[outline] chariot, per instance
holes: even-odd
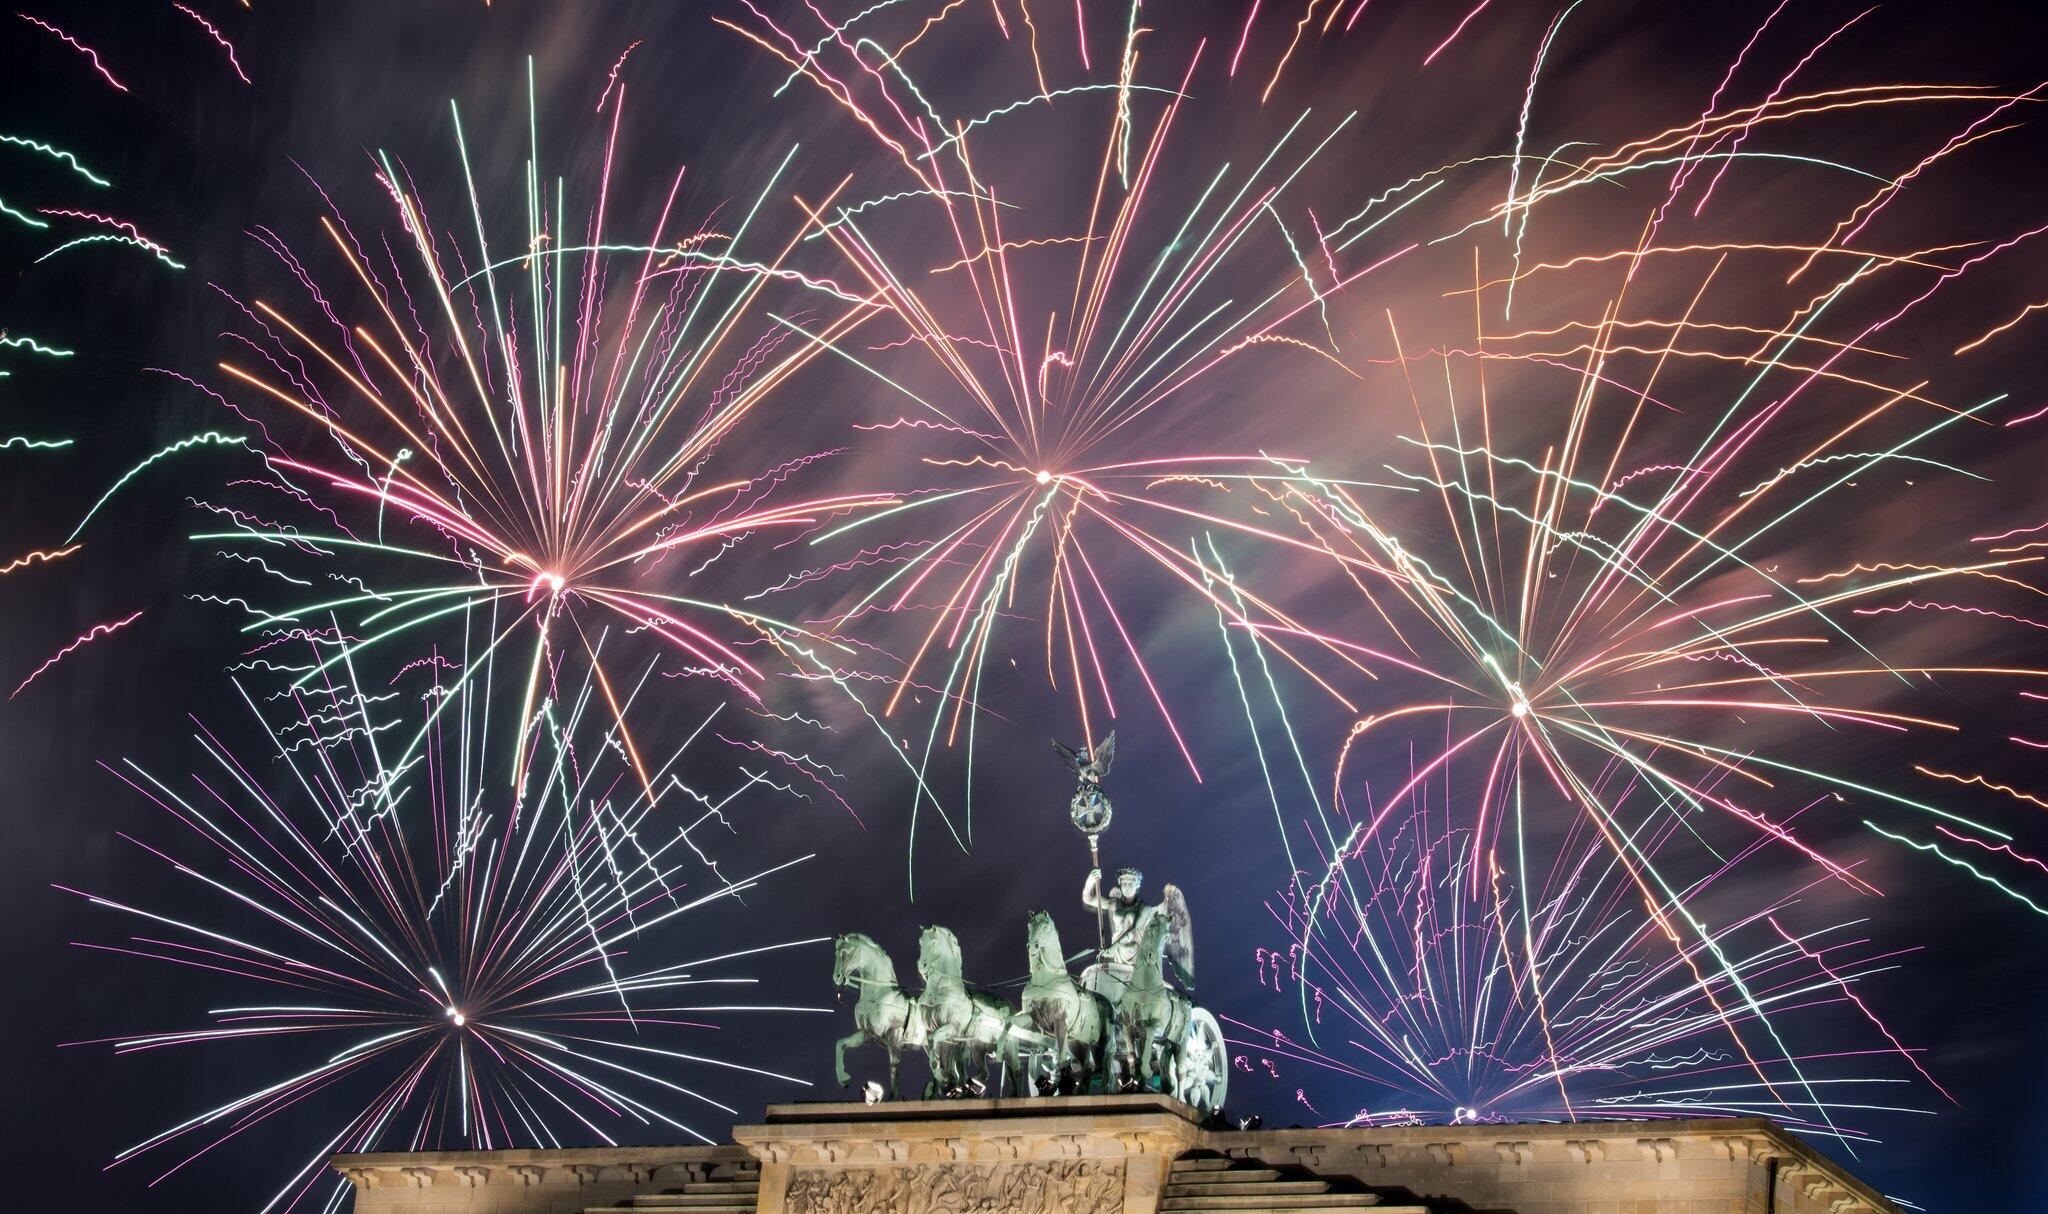
[[[1049,912],[1033,911],[1025,933],[1029,968],[1014,1007],[1000,994],[966,984],[958,938],[946,927],[923,928],[917,969],[924,989],[915,996],[897,983],[894,965],[873,939],[857,933],[839,937],[835,945],[835,986],[855,992],[855,1031],[837,1043],[836,1076],[850,1086],[846,1050],[874,1043],[889,1055],[888,1097],[896,1098],[898,1068],[904,1051],[922,1051],[930,1069],[925,1098],[987,1095],[991,1068],[1000,1067],[1000,1090],[1017,1096],[1159,1091],[1212,1115],[1221,1112],[1227,1092],[1231,1058],[1216,1016],[1193,1002],[1191,929],[1186,900],[1171,883],[1156,906],[1139,901],[1137,871],[1124,869],[1112,890],[1102,888],[1098,840],[1113,815],[1099,784],[1114,754],[1114,733],[1089,749],[1057,748],[1079,779],[1069,807],[1071,820],[1087,839],[1093,867],[1082,900],[1097,912],[1098,936],[1093,962],[1076,978]]]

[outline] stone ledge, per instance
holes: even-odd
[[[618,1166],[647,1164],[649,1160],[671,1160],[677,1163],[742,1161],[749,1158],[744,1149],[732,1144],[678,1144],[579,1148],[522,1148],[495,1150],[458,1150],[415,1152],[346,1153],[333,1156],[330,1164],[337,1170],[407,1167],[448,1168],[465,1165],[508,1167],[521,1164],[560,1167],[572,1165]]]
[[[641,1195],[721,1176],[758,1177],[757,1210],[769,1214],[824,1214],[855,1209],[909,1209],[932,1193],[979,1208],[1046,1214],[1157,1214],[1174,1159],[1189,1151],[1211,1152],[1243,1163],[1300,1168],[1321,1177],[1473,1208],[1543,1214],[1616,1214],[1620,1211],[1750,1211],[1774,1174],[1782,1214],[1898,1214],[1892,1203],[1765,1118],[1314,1129],[1208,1130],[1196,1110],[1160,1095],[860,1104],[835,1102],[770,1106],[761,1124],[734,1128],[735,1145],[357,1154],[337,1156],[333,1165],[355,1185],[362,1214],[557,1214],[623,1205]]]
[[[1064,1116],[1117,1116],[1138,1113],[1166,1113],[1198,1126],[1204,1118],[1198,1109],[1161,1093],[1138,1093],[1122,1095],[1050,1097],[1016,1097],[925,1101],[855,1102],[806,1102],[769,1105],[763,1119],[765,1124],[834,1122],[839,1123],[934,1121],[991,1118],[1018,1119]]]

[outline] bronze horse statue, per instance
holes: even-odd
[[[1080,986],[1071,975],[1051,914],[1041,910],[1030,913],[1027,930],[1027,950],[1030,976],[1021,996],[1019,1011],[1013,1022],[1017,1034],[1046,1042],[1050,1052],[1049,1092],[1059,1094],[1085,1094],[1098,1076],[1106,1077],[1116,1013],[1108,998]]]
[[[860,933],[849,933],[835,939],[833,983],[836,989],[855,988],[856,996],[854,1011],[855,1031],[837,1041],[835,1057],[836,1076],[841,1086],[852,1086],[846,1063],[846,1050],[868,1044],[880,1045],[888,1052],[888,1097],[894,1100],[898,1095],[898,1074],[903,1051],[924,1048],[924,1026],[913,997],[898,984],[893,961],[870,937]]]
[[[918,970],[926,985],[916,1004],[923,1023],[925,1051],[932,1072],[926,1099],[977,1094],[984,1090],[990,1061],[999,1061],[1013,1091],[1017,1086],[1017,1064],[1010,1026],[1011,1010],[1003,1000],[984,992],[969,990],[962,977],[961,951],[956,935],[946,927],[930,926],[921,933]]]
[[[1156,1086],[1167,1093],[1179,1093],[1182,1044],[1187,1037],[1193,1005],[1191,1000],[1164,980],[1164,953],[1172,925],[1167,915],[1150,915],[1143,924],[1132,977],[1116,1008],[1116,1051],[1118,1084],[1127,1090],[1150,1090]]]

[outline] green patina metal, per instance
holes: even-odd
[[[1220,1113],[1227,1090],[1229,1056],[1215,1016],[1194,1003],[1191,915],[1180,888],[1165,883],[1158,903],[1143,900],[1141,872],[1127,867],[1105,888],[1099,842],[1113,820],[1113,807],[1102,786],[1116,752],[1113,731],[1098,744],[1076,748],[1053,744],[1076,778],[1068,815],[1089,844],[1091,865],[1080,899],[1096,916],[1098,945],[1069,959],[1049,911],[1032,912],[1027,930],[1028,973],[1015,1008],[1003,996],[967,983],[958,939],[948,927],[928,926],[921,932],[917,970],[924,989],[916,996],[897,984],[894,966],[876,942],[856,932],[840,937],[835,948],[834,986],[855,992],[854,1031],[836,1044],[835,1073],[842,1085],[851,1086],[846,1050],[876,1044],[889,1056],[888,1086],[870,1085],[871,1098],[898,1097],[897,1072],[903,1052],[924,1052],[930,1073],[925,1098],[987,1096],[993,1067],[1000,1091],[1017,1096],[1162,1091],[1208,1113]],[[1084,957],[1091,961],[1076,979],[1069,964]]]

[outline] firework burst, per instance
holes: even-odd
[[[713,1043],[721,1030],[768,1015],[820,1010],[760,1002],[747,960],[814,940],[738,945],[727,921],[764,881],[801,860],[728,874],[713,855],[751,797],[780,788],[767,772],[740,767],[724,788],[692,786],[675,769],[711,729],[716,709],[656,770],[652,797],[632,770],[616,721],[604,712],[590,676],[565,704],[548,704],[517,731],[494,730],[493,673],[433,654],[382,688],[326,677],[316,689],[274,694],[270,711],[242,691],[274,746],[269,764],[244,761],[204,723],[194,735],[210,765],[183,782],[161,780],[131,762],[108,769],[184,828],[168,836],[121,835],[189,889],[173,912],[102,892],[80,895],[139,926],[131,937],[83,942],[84,947],[203,973],[220,994],[205,1027],[127,1033],[104,1042],[122,1054],[166,1049],[255,1052],[289,1042],[277,1076],[122,1150],[115,1162],[154,1165],[157,1183],[231,1139],[265,1134],[293,1142],[305,1161],[264,1208],[336,1207],[347,1185],[324,1174],[334,1151],[549,1146],[660,1130],[712,1142],[693,1121],[735,1112],[712,1093],[736,1071],[799,1085],[803,1080],[747,1065]],[[423,721],[427,744],[396,760],[392,740]],[[523,763],[491,741],[516,732]],[[502,775],[516,765],[525,773],[509,792]]]
[[[1800,90],[1796,78],[1815,46],[1756,103],[1717,94],[1699,119],[1643,139],[1534,148],[1525,112],[1511,153],[1494,159],[1507,193],[1426,242],[1461,263],[1464,282],[1404,311],[1458,337],[1426,345],[1396,307],[1380,314],[1386,356],[1354,364],[1399,405],[1368,476],[1330,473],[1327,458],[1249,483],[1329,560],[1344,606],[1301,607],[1305,628],[1218,617],[1256,737],[1279,827],[1299,879],[1277,912],[1294,936],[1305,1018],[1340,1010],[1365,1036],[1347,1062],[1310,1048],[1301,1055],[1422,1098],[1408,1113],[1439,1120],[1480,1108],[1539,1117],[1762,1109],[1836,1135],[1830,1100],[1776,1024],[1786,1000],[1867,1008],[1852,988],[1872,959],[1824,931],[1793,932],[1776,920],[1787,894],[1737,908],[1712,893],[1733,865],[1774,888],[1865,898],[1884,892],[1861,858],[1897,839],[1965,866],[2030,864],[1964,784],[1993,785],[1917,762],[1968,732],[1952,692],[2041,679],[2040,668],[1976,662],[1952,634],[1896,626],[1940,598],[1945,615],[1985,614],[1972,597],[2038,597],[2027,550],[1930,548],[1915,503],[1986,479],[1958,454],[2014,409],[2004,393],[1952,394],[1917,325],[1967,278],[2041,234],[2025,227],[1954,244],[1871,226],[1958,149],[1998,134],[2026,93],[1930,84]],[[1353,715],[1328,778],[1312,774],[1299,722],[1328,719],[1288,698],[1267,654],[1335,650],[1358,665],[1324,668]],[[1926,154],[1883,170],[1847,164],[1799,132],[1821,117],[1892,121],[1908,109],[1936,133]],[[1730,232],[1726,172],[1743,156],[1796,176],[1800,203]],[[1584,191],[1632,179],[1654,187],[1617,213]],[[1223,551],[1193,548],[1220,593],[1236,584]],[[1630,242],[1589,251],[1582,237],[1592,219]],[[1418,825],[1433,787],[1442,788],[1433,826]],[[1409,775],[1388,781],[1383,766],[1405,753]],[[1894,1058],[1913,1057],[1870,1020]]]
[[[324,286],[301,255],[267,229],[255,233],[303,288],[303,307],[235,300],[245,330],[231,335],[239,353],[221,364],[235,411],[255,420],[260,436],[184,439],[245,446],[262,459],[262,474],[236,481],[245,498],[201,503],[223,525],[194,535],[258,574],[257,599],[215,597],[250,612],[247,633],[320,640],[317,659],[288,672],[301,690],[341,663],[427,643],[483,606],[506,606],[488,650],[509,643],[525,655],[521,722],[560,680],[590,670],[606,711],[626,726],[617,662],[626,636],[646,636],[689,664],[681,673],[722,683],[741,699],[759,700],[765,661],[742,650],[830,642],[744,607],[724,575],[743,559],[734,551],[897,500],[879,493],[801,495],[793,492],[833,451],[798,449],[775,461],[756,436],[742,468],[723,455],[727,443],[818,350],[759,316],[768,289],[789,291],[829,335],[844,332],[874,310],[853,296],[785,265],[793,241],[765,236],[762,209],[780,174],[749,205],[690,228],[677,221],[684,174],[676,173],[645,237],[617,238],[612,157],[625,100],[622,82],[609,112],[603,168],[584,216],[570,220],[571,188],[527,161],[524,235],[492,238],[496,215],[484,206],[455,114],[470,233],[459,238],[438,224],[402,162],[378,154],[374,174],[396,210],[397,232],[359,233],[337,208],[319,221],[327,256],[347,267],[348,290]],[[619,737],[647,792],[653,780],[633,731]]]
[[[1367,843],[1267,904],[1289,942],[1257,954],[1261,985],[1301,999],[1306,1014],[1299,1032],[1238,1025],[1239,1066],[1250,1071],[1308,1068],[1347,1079],[1345,1094],[1373,1102],[1340,1118],[1339,1125],[1768,1115],[1804,1132],[1855,1144],[1869,1140],[1856,1121],[1872,1114],[1925,1111],[1893,1103],[1920,1078],[1941,1089],[1857,992],[1857,985],[1900,964],[1900,955],[1879,951],[1852,920],[1794,932],[1807,911],[1799,888],[1731,914],[1710,940],[1673,933],[1670,923],[1727,894],[1718,885],[1750,856],[1736,852],[1658,905],[1645,907],[1627,870],[1597,831],[1582,825],[1543,851],[1549,862],[1520,869],[1541,884],[1526,888],[1504,858],[1450,811],[1459,790],[1441,778],[1405,798],[1405,810]],[[1630,842],[1644,855],[1686,850],[1688,826],[1675,816],[1650,814]],[[1606,773],[1601,795],[1617,811],[1654,794],[1648,782],[1617,765]],[[1870,1043],[1850,1049],[1844,1019]],[[1825,1038],[1825,1051],[1798,1043]]]
[[[938,749],[964,743],[970,768],[983,685],[1003,622],[1022,613],[1041,624],[1044,677],[1072,704],[1082,736],[1092,739],[1128,698],[1148,699],[1196,780],[1201,770],[1130,606],[1147,579],[1214,604],[1241,622],[1294,626],[1288,613],[1249,585],[1219,596],[1182,545],[1201,526],[1277,540],[1270,521],[1229,493],[1287,451],[1211,446],[1209,415],[1222,369],[1265,356],[1340,367],[1326,323],[1334,300],[1409,249],[1366,242],[1381,217],[1362,213],[1324,226],[1298,195],[1356,116],[1301,111],[1247,168],[1211,159],[1184,108],[1197,76],[1224,78],[1215,49],[1197,45],[1169,79],[1137,72],[1138,46],[1149,30],[1119,27],[1117,53],[1089,58],[1086,29],[1069,45],[1044,24],[977,82],[1016,79],[1017,96],[982,112],[944,113],[941,90],[918,84],[902,65],[905,50],[927,52],[946,32],[880,5],[844,23],[798,34],[767,19],[733,25],[834,101],[908,177],[859,201],[808,207],[819,239],[835,247],[894,330],[864,347],[805,332],[905,402],[906,414],[867,426],[916,469],[902,472],[903,502],[821,532],[812,542],[888,536],[835,569],[871,571],[831,624],[883,640],[903,665],[879,716],[931,702],[923,738],[898,738],[924,770]],[[945,820],[956,843],[971,840],[971,778],[967,821]],[[912,242],[890,230],[915,213]],[[1073,57],[1040,46],[1077,45]]]

